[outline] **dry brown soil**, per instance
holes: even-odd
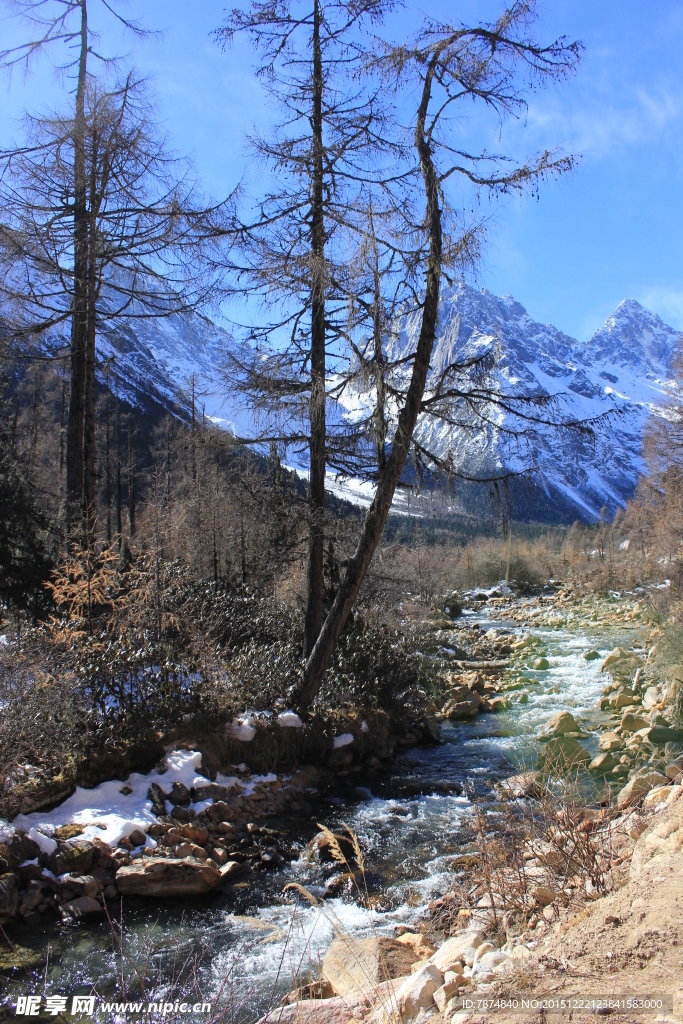
[[[559,925],[555,931],[540,941],[524,965],[485,998],[529,996],[555,998],[566,996],[611,998],[624,995],[648,996],[665,994],[673,998],[673,1009],[666,1012],[614,1011],[605,1015],[612,1021],[683,1024],[683,799],[655,815],[652,827],[637,840],[626,883]],[[453,1024],[466,1019],[469,1024],[526,1020],[588,1021],[596,1017],[582,1013],[541,1013],[537,1010],[510,1011],[496,1005],[490,1009],[454,1016]]]

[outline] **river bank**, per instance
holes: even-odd
[[[163,899],[126,895],[123,913],[133,949],[141,948],[155,922],[160,963],[174,958],[179,942],[188,956],[200,946],[211,958],[197,970],[208,991],[218,991],[223,979],[239,964],[241,1012],[256,1016],[292,988],[271,966],[283,959],[299,978],[314,977],[336,931],[319,909],[294,905],[292,894],[281,895],[288,882],[302,884],[333,914],[338,926],[356,939],[376,933],[391,939],[397,929],[421,931],[436,945],[443,906],[437,903],[467,879],[462,859],[478,855],[476,813],[482,807],[494,823],[503,819],[510,801],[496,785],[549,746],[538,738],[554,714],[568,710],[580,728],[577,736],[563,734],[562,744],[577,743],[591,762],[599,754],[600,735],[613,729],[615,710],[599,707],[616,661],[600,670],[609,653],[619,645],[625,667],[634,649],[655,682],[656,657],[647,658],[647,639],[655,625],[633,615],[633,597],[581,603],[559,593],[505,600],[491,592],[467,600],[459,618],[435,619],[423,635],[425,656],[445,664],[444,689],[427,714],[438,725],[443,743],[394,748],[392,757],[373,767],[374,753],[361,719],[341,717],[329,744],[332,754],[346,760],[329,772],[317,770],[297,795],[290,784],[296,772],[233,771],[229,777],[218,772],[213,783],[228,793],[198,794],[213,802],[192,801],[194,778],[184,780],[192,799],[171,806],[194,811],[195,828],[207,830],[193,835],[166,804],[165,832],[151,839],[163,853],[115,845],[134,869],[143,859],[169,866],[185,842],[203,848],[206,858],[191,850],[204,874],[221,870],[213,854],[218,847],[240,869],[205,896]],[[46,943],[60,950],[61,964],[48,970],[48,981],[53,987],[75,978],[108,994],[114,983],[108,969],[109,924],[102,916],[59,925],[57,904],[53,926],[19,926],[13,941],[30,952],[31,971],[44,971]],[[358,836],[364,852],[370,908],[362,906],[345,871],[308,844],[317,834],[316,820],[341,833],[346,820]],[[466,674],[492,682],[507,705],[496,713],[448,717],[452,690],[463,686]],[[212,806],[238,797],[242,803],[232,845],[207,813]],[[582,771],[594,804],[604,798],[606,775]],[[451,917],[477,908],[473,893],[465,904],[451,904]],[[287,738],[301,731],[271,722],[264,727]],[[174,793],[168,770],[157,780],[166,795]],[[559,915],[549,924],[538,911],[533,936],[542,920],[550,935]],[[567,908],[558,903],[552,912],[561,915],[579,898],[576,889]],[[234,729],[256,728],[254,721],[231,722]],[[291,944],[292,920],[297,920],[300,936]],[[334,735],[353,739],[334,748]],[[186,757],[189,751],[175,750],[166,756]],[[141,798],[144,805],[151,783],[148,779]],[[90,873],[111,868],[93,863]],[[62,841],[76,845],[83,835]],[[139,797],[117,793],[120,801]],[[506,660],[504,669],[489,663]],[[355,751],[368,750],[364,760]]]
[[[405,933],[395,940],[337,938],[321,963],[325,998],[309,998],[302,992],[265,1016],[263,1021],[300,1022],[323,1020],[343,1024],[349,1021],[442,1021],[482,1023],[492,1020],[543,1020],[548,1012],[570,1020],[577,1014],[607,1015],[624,1022],[654,1019],[663,1024],[678,1024],[683,1017],[683,988],[680,969],[683,926],[680,909],[683,892],[683,801],[669,799],[667,808],[644,809],[631,817],[629,854],[621,859],[622,879],[612,892],[588,901],[582,907],[545,914],[536,929],[496,942],[491,909],[483,907],[469,918],[466,926],[434,949],[422,934]],[[408,956],[396,956],[402,946]]]

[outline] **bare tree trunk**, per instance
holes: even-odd
[[[376,402],[374,418],[378,467],[378,474],[384,470],[386,461],[385,446],[387,429],[386,424],[386,387],[384,358],[382,348],[382,335],[383,331],[379,258],[374,230],[374,224],[371,213],[370,220],[373,260],[374,293],[373,298],[373,327],[374,355],[376,379]]]
[[[136,529],[136,510],[135,479],[135,457],[132,433],[133,433],[130,414],[128,420],[128,490],[129,522],[130,534],[131,538],[135,535]]]
[[[397,429],[384,470],[380,472],[375,497],[366,515],[357,548],[349,562],[342,582],[313,649],[308,657],[301,682],[294,690],[293,702],[302,714],[307,712],[319,689],[336,644],[357,596],[364,577],[382,533],[409,449],[412,436],[419,413],[430,363],[436,328],[441,267],[442,243],[441,213],[438,201],[438,177],[433,163],[429,139],[425,134],[425,123],[436,61],[433,57],[427,69],[415,134],[415,144],[419,155],[427,202],[427,220],[430,244],[421,330],[415,355],[411,379],[405,402],[398,419]]]
[[[84,501],[89,528],[92,529],[94,513],[95,487],[95,401],[96,379],[95,371],[96,363],[96,292],[97,270],[96,233],[97,222],[96,201],[97,142],[96,123],[93,124],[92,147],[90,173],[90,199],[88,257],[86,358],[84,421],[83,452],[84,470]]]
[[[62,371],[63,375],[61,404],[60,417],[60,478],[62,477],[64,469],[65,447],[65,423],[66,401],[66,365],[63,363]]]
[[[216,538],[216,518],[215,507],[214,505],[213,516],[213,560],[214,582],[217,588],[218,584],[218,558]]]
[[[118,546],[120,552],[122,543],[122,492],[121,469],[120,434],[120,420],[119,409],[118,386],[117,384],[116,405],[116,452],[117,474],[116,486],[117,492],[117,524]]]
[[[195,376],[193,373],[192,380],[192,423],[191,434],[192,456],[192,470],[193,480],[197,480],[196,457],[195,417]]]
[[[158,483],[158,467],[155,466],[154,488],[155,508],[155,553],[156,575],[156,606],[157,628],[157,638],[159,642],[161,641],[162,625],[161,602],[160,569],[161,548],[160,543],[159,508]]]
[[[241,559],[242,583],[246,585],[246,554],[245,537],[244,524],[243,505],[241,500],[240,517],[241,541]]]
[[[170,502],[171,480],[171,463],[170,440],[170,423],[167,419],[167,436],[166,440],[167,442],[166,465],[166,494],[167,502]]]
[[[106,393],[106,511],[106,530],[107,542],[111,544],[111,471],[110,448],[110,420],[109,401],[110,397],[109,386],[109,362],[106,363],[106,377],[105,381]]]
[[[33,419],[31,433],[31,441],[27,465],[26,475],[29,477],[34,460],[37,443],[38,433],[38,421],[40,401],[40,395],[41,375],[40,370],[36,370],[34,386],[34,396],[32,406]]]
[[[16,451],[16,441],[17,431],[18,415],[20,404],[20,397],[17,395],[15,406],[14,417],[13,415],[10,431],[10,439],[12,448]]]
[[[310,535],[307,580],[307,599],[304,630],[304,656],[308,657],[312,652],[320,631],[322,619],[324,538],[326,405],[325,380],[325,276],[324,253],[322,109],[323,84],[319,0],[314,0],[313,51],[313,179],[311,221],[312,266],[311,271],[311,391],[309,415],[310,425],[310,474],[309,497]]]
[[[83,443],[85,378],[86,368],[88,245],[87,193],[85,151],[85,115],[84,108],[86,84],[87,37],[87,19],[86,0],[80,0],[81,14],[81,35],[74,129],[74,295],[72,322],[71,355],[71,383],[67,435],[67,500],[69,512],[81,504],[83,496]]]

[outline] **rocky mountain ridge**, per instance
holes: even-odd
[[[442,457],[450,455],[455,468],[471,476],[511,473],[524,474],[544,499],[546,508],[562,510],[563,516],[596,519],[604,507],[612,514],[633,492],[645,467],[641,450],[644,426],[652,415],[669,415],[680,396],[681,380],[677,368],[683,347],[683,336],[634,300],[625,299],[589,341],[580,343],[550,325],[539,324],[512,296],[499,297],[461,282],[442,290],[429,386],[449,363],[489,351],[494,354],[493,383],[500,395],[533,395],[551,399],[555,419],[593,425],[593,432],[560,430],[540,423],[516,438],[506,435],[510,417],[493,408],[485,424],[463,414],[456,427],[438,420],[421,417],[415,433],[419,441]],[[194,376],[196,414],[240,436],[254,436],[255,426],[244,396],[229,390],[223,373],[229,352],[247,354],[226,330],[206,319],[173,317],[127,323],[108,329],[99,341],[100,358],[114,358],[113,370],[122,398],[141,406],[149,399],[187,417],[190,409]],[[418,339],[420,312],[405,315],[388,345],[388,356],[393,359],[411,353]],[[374,402],[372,392],[352,394],[341,413],[352,419]]]

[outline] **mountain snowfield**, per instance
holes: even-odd
[[[556,396],[554,416],[597,423],[593,437],[540,424],[522,439],[511,439],[504,430],[512,418],[492,408],[486,424],[460,413],[457,427],[422,416],[415,432],[419,442],[443,458],[449,453],[455,468],[472,477],[511,472],[526,473],[546,493],[548,501],[585,519],[596,519],[605,505],[610,514],[630,496],[645,468],[641,453],[643,430],[649,415],[672,416],[671,406],[679,403],[682,380],[674,371],[683,352],[683,336],[633,300],[625,299],[589,341],[581,344],[550,325],[538,324],[512,296],[499,297],[461,282],[442,290],[429,385],[450,362],[489,351],[496,353],[490,382],[499,393]],[[188,409],[193,373],[198,414],[240,436],[253,436],[254,426],[242,395],[228,393],[222,373],[228,351],[239,348],[226,330],[197,317],[188,321],[171,317],[109,331],[101,340],[101,355],[116,355],[116,375],[125,398],[140,403],[144,394],[167,405]],[[406,314],[388,345],[391,359],[414,350],[419,332],[420,313]],[[371,405],[373,394],[356,392],[345,399],[344,415],[353,420]],[[358,482],[338,483],[339,494],[366,505],[372,490]]]
[[[501,394],[557,396],[551,415],[557,419],[593,422],[593,437],[540,424],[520,439],[506,437],[504,426],[515,426],[514,418],[490,408],[490,424],[461,413],[461,429],[422,416],[415,432],[419,442],[442,458],[449,452],[455,468],[473,476],[526,471],[551,499],[573,507],[582,518],[596,519],[604,505],[611,513],[631,495],[645,467],[641,453],[643,428],[650,415],[672,415],[671,406],[679,402],[681,381],[674,371],[683,352],[683,336],[633,300],[624,300],[598,331],[585,343],[577,342],[550,325],[538,324],[512,296],[501,297],[460,283],[442,292],[430,380],[434,381],[448,364],[491,351],[496,354],[491,384]],[[420,317],[414,314],[406,317],[389,355],[404,355],[417,344]],[[549,414],[536,410],[542,418]]]

